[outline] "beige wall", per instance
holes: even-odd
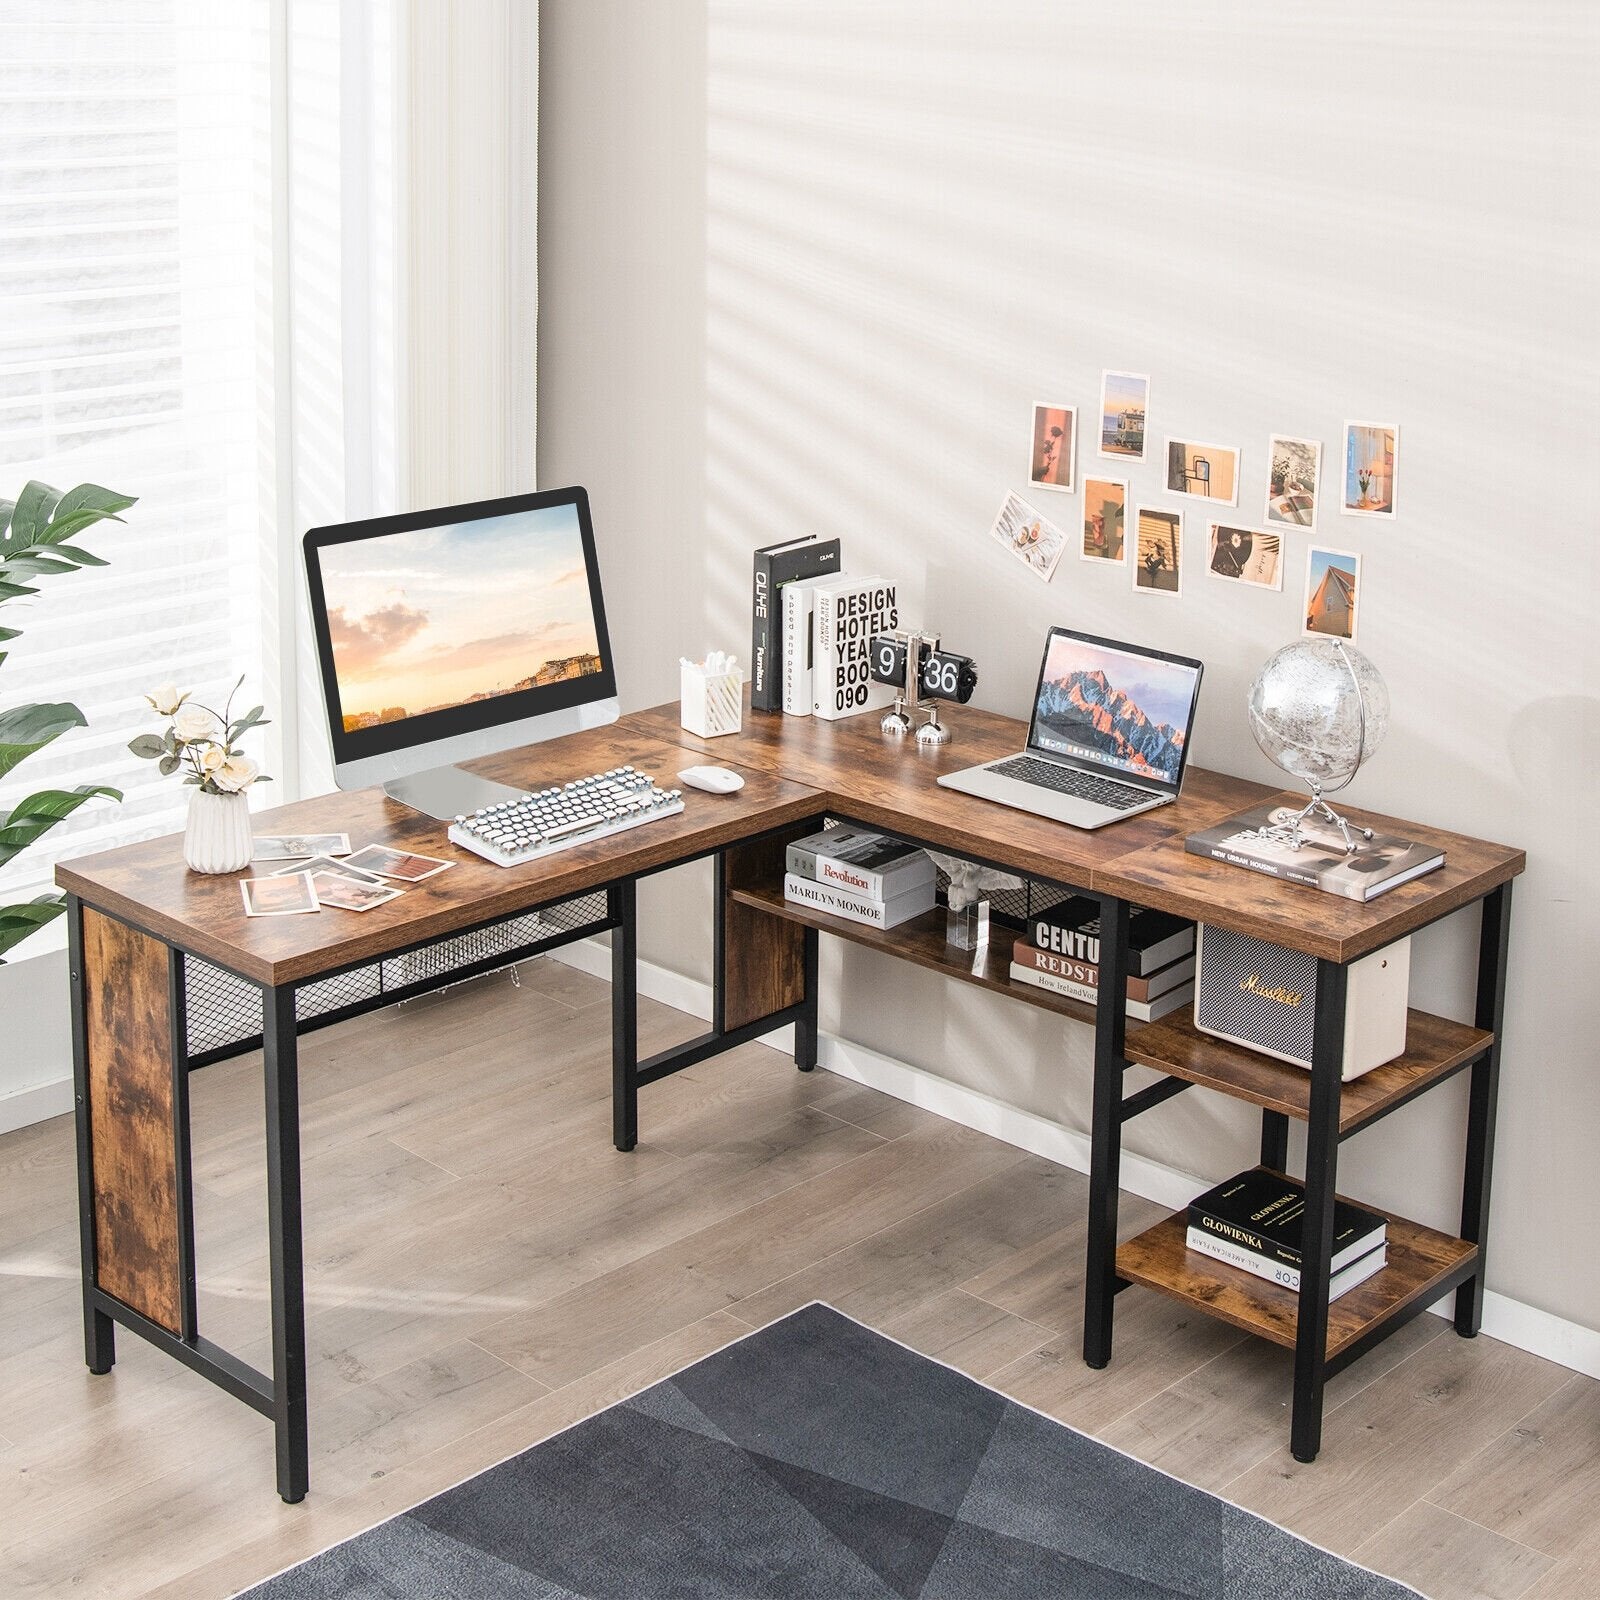
[[[1586,1202],[1600,1102],[1585,972],[1597,953],[1598,858],[1588,839],[1600,762],[1600,667],[1588,614],[1596,584],[1597,340],[1594,110],[1600,14],[1562,3],[1086,7],[1053,3],[545,0],[542,12],[540,481],[586,483],[593,495],[626,706],[671,698],[678,654],[747,644],[748,551],[802,530],[841,535],[848,566],[899,574],[921,619],[980,661],[982,705],[1021,711],[1047,624],[1080,625],[1198,655],[1208,663],[1195,747],[1205,765],[1271,780],[1241,714],[1258,663],[1298,631],[1307,536],[1288,535],[1285,592],[1265,595],[1205,577],[1201,518],[1188,518],[1182,598],[1132,595],[1123,572],[1067,559],[1048,588],[984,539],[1005,489],[1024,489],[1031,402],[1076,403],[1090,438],[1102,367],[1150,373],[1152,458],[1132,471],[1133,497],[1190,507],[1159,492],[1159,441],[1170,432],[1243,449],[1242,521],[1260,522],[1271,431],[1325,442],[1321,540],[1364,555],[1362,645],[1389,680],[1395,711],[1387,746],[1358,781],[1360,803],[1526,846],[1532,865],[1518,887],[1490,1286],[1591,1328],[1600,1327],[1600,1213]],[[826,1024],[850,1037],[1081,1128],[1088,1115],[1088,1031],[825,941]],[[1437,1224],[1453,1226],[1465,1091],[1457,1083],[1346,1146],[1344,1187]],[[1141,1120],[1131,1143],[1178,1168],[1219,1175],[1250,1158],[1253,1125],[1243,1108],[1196,1092]],[[1399,514],[1391,527],[1334,511],[1344,420],[1400,423]],[[1468,1004],[1471,928],[1458,919],[1419,941],[1413,998],[1457,1013]],[[651,895],[647,954],[704,976],[701,882]],[[1037,508],[1074,527],[1082,497],[1037,492]]]

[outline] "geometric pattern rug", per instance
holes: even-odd
[[[819,1304],[811,1305],[369,1531],[247,1591],[251,1600],[783,1600],[972,1600],[1069,1596],[1082,1600],[1390,1600],[1416,1592],[1319,1549],[1262,1519],[1105,1446]]]

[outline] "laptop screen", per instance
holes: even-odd
[[[1047,640],[1028,743],[1038,751],[1079,763],[1123,773],[1176,790],[1181,780],[1202,670],[1201,662],[1160,653],[1055,628]]]

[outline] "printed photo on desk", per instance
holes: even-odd
[[[246,914],[251,917],[259,917],[315,913],[321,908],[309,873],[301,871],[293,874],[241,879],[239,885]]]
[[[373,844],[365,847],[347,859],[347,865],[372,874],[411,883],[420,882],[452,867],[455,862]]]
[[[1182,513],[1142,506],[1137,513],[1132,586],[1139,591],[1177,596],[1181,591]]]
[[[1075,486],[1076,408],[1040,402],[1034,405],[1030,469],[1030,482],[1036,487],[1072,492]]]
[[[1007,493],[989,535],[1026,565],[1041,581],[1050,582],[1066,545],[1066,535],[1014,493]]]

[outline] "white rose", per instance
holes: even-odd
[[[236,755],[226,759],[212,776],[212,780],[219,789],[225,792],[239,792],[248,787],[257,777],[259,770],[257,763],[244,755]]]
[[[164,684],[145,696],[148,704],[161,716],[173,716],[188,696],[179,692],[173,684]]]
[[[211,737],[219,730],[215,716],[209,711],[199,706],[184,706],[177,710],[173,723],[173,731],[176,738],[182,743],[196,743]]]
[[[221,745],[209,744],[198,757],[201,769],[207,775],[213,775],[219,771],[228,760],[227,753]]]

